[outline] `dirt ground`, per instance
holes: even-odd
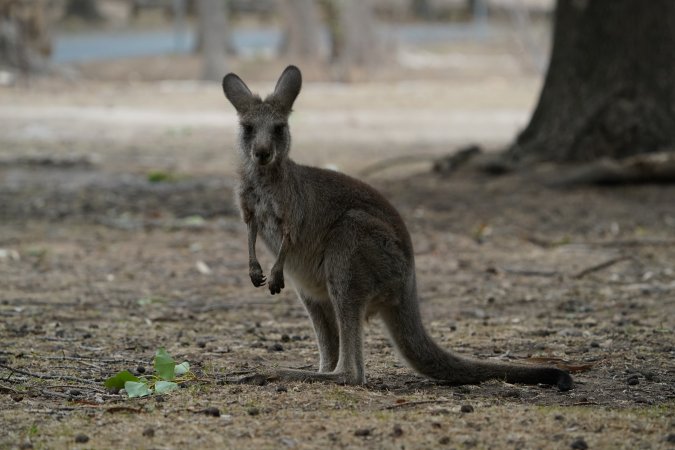
[[[507,141],[527,119],[539,82],[529,77],[382,82],[349,85],[307,83],[291,123],[296,161],[337,168],[355,176],[374,162],[402,155],[419,154],[419,161],[366,177],[399,208],[413,237],[424,321],[437,342],[464,355],[515,361],[547,361],[575,370],[575,389],[563,393],[548,387],[512,385],[497,381],[475,386],[447,386],[416,375],[395,356],[377,319],[366,330],[367,385],[359,387],[296,383],[238,384],[237,380],[263,366],[317,367],[318,354],[309,320],[289,287],[275,297],[249,284],[244,229],[232,204],[235,119],[216,85],[182,82],[69,82],[50,80],[0,91],[0,416],[0,448],[510,448],[673,448],[675,444],[675,186],[551,189],[516,174],[493,179],[464,173],[446,179],[429,173],[429,159],[475,141],[492,147]],[[165,347],[178,361],[189,360],[198,379],[167,395],[132,400],[105,390],[103,380],[120,370],[150,371],[155,349]],[[272,264],[271,256],[261,251],[263,266]],[[253,83],[264,92],[272,83]]]

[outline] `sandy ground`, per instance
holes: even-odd
[[[358,387],[295,383],[236,384],[239,377],[270,366],[317,367],[318,357],[309,320],[289,287],[276,297],[250,285],[246,267],[245,231],[232,205],[236,120],[218,85],[179,81],[156,83],[37,80],[31,87],[0,90],[0,312],[0,448],[585,448],[672,448],[674,444],[675,352],[675,187],[645,186],[552,190],[517,175],[491,179],[465,173],[446,179],[428,173],[430,158],[475,141],[493,149],[510,140],[527,119],[537,93],[538,80],[522,77],[410,81],[381,81],[344,86],[310,81],[304,88],[291,121],[296,161],[337,168],[355,176],[376,161],[403,155],[419,154],[419,161],[367,177],[400,210],[413,236],[423,314],[430,333],[445,347],[482,358],[547,361],[575,370],[576,389],[566,393],[541,386],[511,385],[496,381],[477,386],[449,387],[417,376],[395,356],[377,319],[366,327],[367,385]],[[162,345],[180,361],[188,360],[198,378],[172,394],[131,400],[105,390],[101,381],[121,369],[150,371],[155,350]],[[254,90],[269,91],[272,82],[252,82]],[[261,251],[264,267],[273,259]],[[150,181],[158,172],[164,181]]]

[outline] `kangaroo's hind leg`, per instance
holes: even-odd
[[[316,336],[318,344],[320,356],[320,365],[319,372],[325,373],[333,371],[338,363],[339,353],[339,340],[340,340],[337,322],[333,306],[328,298],[319,300],[311,297],[299,291],[299,295],[311,319]]]

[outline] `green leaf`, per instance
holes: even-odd
[[[157,372],[159,377],[164,380],[171,381],[175,379],[175,368],[176,364],[172,357],[168,354],[164,348],[157,349],[154,362],[154,367]]]
[[[189,362],[186,361],[182,363],[175,366],[175,376],[181,376],[187,373],[190,369],[190,367]]]
[[[161,394],[169,392],[178,388],[178,386],[176,383],[168,381],[158,381],[155,385],[155,390],[156,394]]]
[[[128,370],[124,370],[105,380],[104,384],[106,388],[111,389],[118,388],[116,389],[121,389],[125,387],[125,383],[128,381],[138,382],[139,380],[138,378],[131,374]]]
[[[130,398],[147,396],[152,394],[152,390],[148,386],[147,384],[140,382],[129,381],[125,382],[124,387],[129,397]]]

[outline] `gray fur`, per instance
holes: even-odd
[[[425,331],[421,320],[416,289],[414,258],[410,236],[399,213],[382,195],[365,183],[336,172],[297,164],[289,158],[290,138],[287,119],[301,86],[301,72],[291,65],[282,74],[273,93],[264,100],[253,94],[239,77],[231,73],[222,80],[225,94],[238,111],[241,124],[239,139],[240,162],[239,173],[241,178],[237,195],[242,217],[248,228],[250,278],[256,288],[266,284],[273,295],[285,288],[285,277],[291,280],[312,321],[317,336],[320,355],[320,372],[286,369],[270,374],[270,378],[361,384],[366,383],[362,352],[362,328],[366,316],[378,314],[383,318],[393,342],[404,359],[417,371],[432,378],[458,384],[476,383],[495,378],[511,382],[555,384],[562,390],[571,389],[572,379],[566,372],[554,368],[481,361],[457,356],[440,348]],[[254,253],[258,234],[277,259],[267,280]]]

